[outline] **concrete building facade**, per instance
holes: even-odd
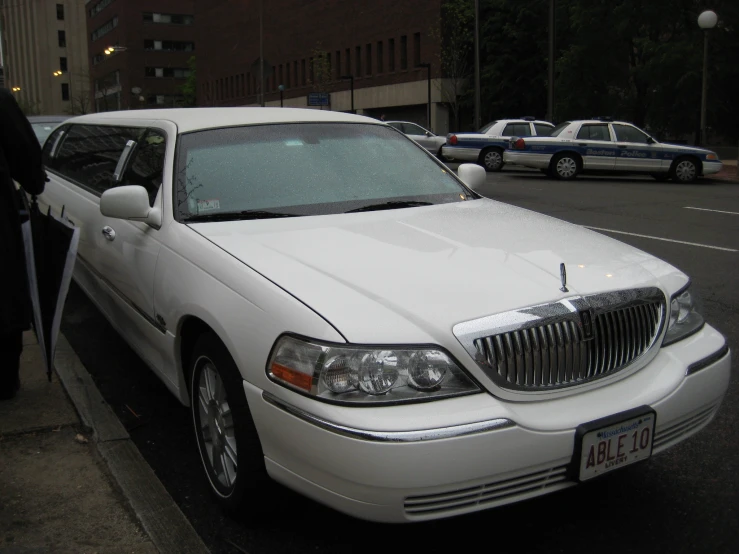
[[[0,36],[2,36],[5,86],[14,91],[17,99],[26,112],[46,115],[79,113],[89,111],[90,102],[85,10],[85,0],[0,0]]]
[[[431,128],[438,133],[447,133],[449,126],[449,115],[441,93],[443,85],[440,74],[438,30],[442,0],[378,0],[355,2],[333,0],[195,0],[195,13],[198,104],[202,106],[261,105],[260,68],[260,50],[263,54],[265,71],[263,104],[269,106],[307,107],[311,93],[330,93],[330,106],[319,108],[340,111],[351,111],[351,75],[354,86],[354,110],[375,117],[408,120],[427,125],[428,69],[420,64],[431,64]]]
[[[193,0],[87,0],[87,23],[90,59],[90,67],[96,111],[104,111],[158,107],[162,108],[182,105],[181,88],[189,74],[188,60],[195,53]],[[112,54],[105,54],[110,48],[114,50]]]

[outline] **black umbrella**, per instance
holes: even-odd
[[[62,313],[71,279],[77,252],[79,239],[79,229],[65,218],[62,213],[60,217],[52,215],[49,208],[46,214],[41,213],[37,204],[36,197],[32,197],[30,208],[26,200],[26,213],[21,215],[30,293],[33,306],[33,325],[41,349],[49,380],[51,380],[55,348],[60,326]]]

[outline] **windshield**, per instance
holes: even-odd
[[[247,126],[200,131],[182,135],[178,147],[178,162],[176,184],[177,217],[187,220],[223,220],[233,213],[233,219],[243,219],[244,211],[250,220],[270,216],[267,212],[278,213],[282,216],[320,215],[372,209],[386,209],[462,201],[472,195],[452,175],[412,141],[388,127],[373,124],[317,123],[293,123]]]
[[[548,136],[551,137],[555,137],[559,135],[566,127],[570,125],[571,122],[567,121],[559,124],[553,128],[551,132]]]
[[[57,126],[59,124],[57,123],[39,122],[41,123],[31,123],[34,132],[40,144],[44,145],[43,144],[46,139]]]

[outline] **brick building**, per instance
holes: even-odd
[[[159,107],[171,107],[182,104],[181,87],[189,74],[188,60],[195,52],[194,27],[194,2],[190,0],[88,0],[86,5],[91,77],[97,111]],[[110,54],[105,54],[111,47],[114,51]]]
[[[442,0],[365,0],[351,2],[339,0],[194,0],[197,53],[198,104],[202,106],[260,105],[260,8],[262,12],[263,57],[266,69],[264,105],[280,106],[280,85],[284,86],[283,101],[285,106],[306,107],[309,92],[330,92],[330,107],[323,108],[346,112],[351,109],[350,80],[341,77],[354,76],[354,107],[357,112],[376,117],[384,113],[387,119],[405,119],[426,125],[428,92],[427,69],[417,67],[423,63],[431,63],[431,127],[438,133],[446,133],[449,125],[448,111],[442,101],[439,67],[439,44],[433,29],[438,26]]]
[[[85,0],[0,0],[0,34],[2,45],[5,87],[13,90],[20,105],[27,112],[47,115],[79,113],[89,111],[90,106],[87,46],[84,10]]]

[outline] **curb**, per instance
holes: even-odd
[[[128,500],[142,526],[159,552],[164,554],[173,553],[209,554],[209,550],[137,449],[126,430],[103,398],[89,374],[64,336],[60,333],[56,348],[54,365],[60,380],[75,407],[84,425],[91,429],[96,445],[118,486]]]

